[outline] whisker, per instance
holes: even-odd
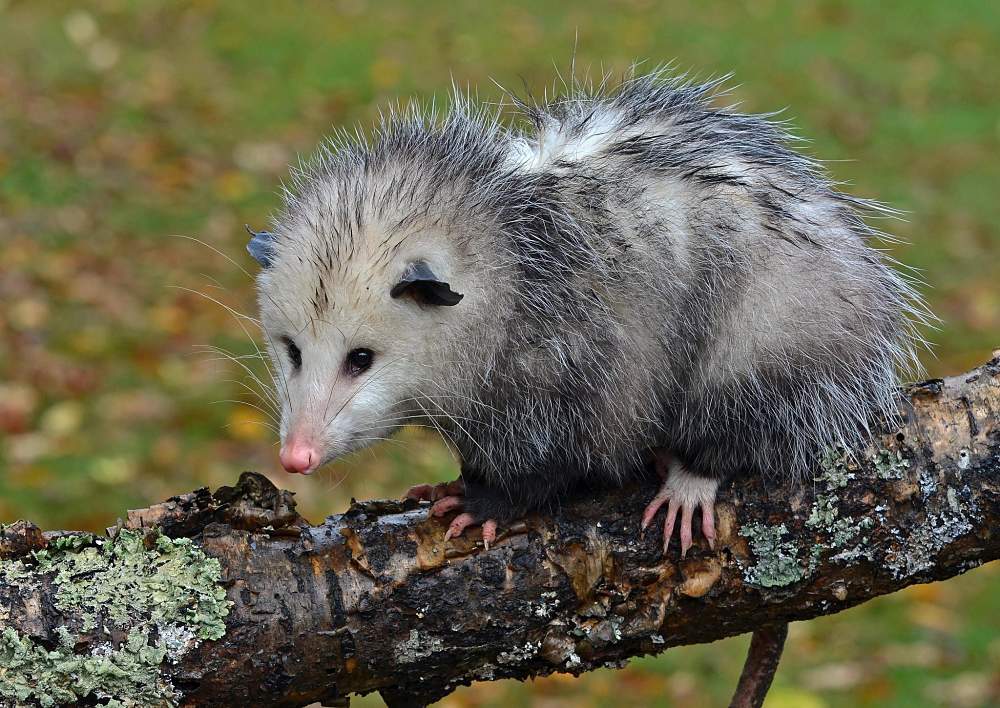
[[[256,425],[264,427],[268,429],[272,432],[277,434],[277,431],[273,425],[265,421],[242,421],[239,423],[228,423],[221,426],[225,429],[235,429],[237,425]]]
[[[324,410],[320,418],[325,420],[326,418],[336,385],[339,380],[342,373],[342,367],[338,367],[336,375],[333,382],[330,387],[330,390]],[[354,332],[349,340],[345,340],[345,345],[347,341],[352,341],[357,335],[357,333],[360,329],[361,323],[360,320]]]
[[[251,321],[265,334],[273,349],[275,344],[271,341],[270,336],[259,320],[243,314],[219,300],[197,290],[183,286],[169,286],[169,287],[192,293],[200,296],[218,305],[223,308],[232,315],[263,361],[267,364],[256,342],[247,330],[242,321],[244,319]],[[278,367],[285,385],[282,388],[287,398],[287,379],[284,378],[284,373],[283,368]],[[292,409],[290,397],[288,397],[289,409]],[[269,367],[269,371],[273,380],[274,376]]]
[[[433,400],[429,399],[431,403],[433,403],[448,417],[452,420],[455,424],[466,436],[483,454],[485,461],[492,465],[493,462],[489,455],[477,440],[453,417],[443,408]]]
[[[235,384],[242,387],[250,394],[260,401],[262,405],[266,406],[269,416],[277,422],[277,420],[280,416],[280,411],[274,406],[273,402],[270,401],[261,397],[258,391],[247,384],[245,382],[233,379],[226,379],[225,382]]]
[[[432,428],[437,431],[445,446],[456,462],[460,462],[459,458],[455,451],[457,447],[457,445],[454,440],[432,417],[428,416],[428,420],[432,423]],[[427,414],[427,412],[423,405],[418,401],[416,401],[417,405]]]
[[[238,320],[247,320],[261,327],[260,320],[239,311],[218,299],[198,290],[184,286],[178,285],[168,285],[167,287],[171,289],[176,289],[200,296],[218,305],[227,311]]]
[[[259,407],[249,402],[235,399],[220,399],[209,402],[212,404],[228,403],[248,406],[255,409],[264,414],[272,421],[276,422],[271,414]]]
[[[378,369],[369,376],[364,383],[347,398],[337,411],[324,425],[322,429],[321,434],[333,423],[348,404],[362,391],[376,379],[377,375],[385,371],[387,367],[403,358],[402,356],[395,359],[391,360]]]
[[[172,234],[173,237],[180,238],[192,241],[208,248],[224,258],[241,271],[250,280],[255,281],[255,276],[250,273],[231,257],[222,251],[208,243],[195,237],[182,234]],[[275,301],[269,295],[265,294],[268,299],[288,321],[291,325],[293,322],[288,316],[280,305]]]
[[[200,345],[200,346],[220,355],[224,358],[234,362],[239,366],[260,386],[261,390],[268,393],[267,398],[277,405],[277,401],[270,395],[268,387],[260,379],[246,364],[237,357],[232,356],[231,353],[221,348],[210,345]]]

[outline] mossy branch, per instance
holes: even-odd
[[[390,705],[423,705],[473,681],[620,666],[630,657],[747,632],[759,627],[830,614],[916,583],[945,579],[1000,557],[1000,392],[1000,357],[965,375],[911,385],[901,399],[902,422],[865,450],[828,452],[812,484],[797,490],[768,488],[760,479],[740,482],[725,490],[718,505],[718,548],[697,547],[682,561],[675,551],[663,556],[657,534],[638,535],[638,519],[653,489],[634,487],[571,504],[552,518],[531,518],[508,529],[487,553],[476,534],[444,543],[445,524],[415,502],[355,502],[347,512],[312,527],[296,514],[290,494],[247,472],[235,488],[194,492],[130,514],[107,538],[61,532],[43,534],[28,523],[5,527],[0,535],[0,702],[52,705],[77,701],[115,705],[296,705],[343,702],[350,693],[380,692]]]

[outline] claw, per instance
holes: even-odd
[[[487,519],[482,525],[482,534],[485,550],[489,550],[491,544],[495,542],[497,534],[497,522],[492,519]]]
[[[432,502],[430,511],[432,516],[441,517],[453,511],[462,509],[464,505],[465,483],[460,479],[451,482],[436,484],[422,484],[411,487],[406,494],[406,498]],[[445,541],[461,536],[465,529],[471,526],[481,525],[478,519],[468,512],[459,513],[451,522],[444,536]],[[482,533],[484,545],[487,551],[495,543],[497,535],[497,522],[493,519],[488,519],[482,522]]]
[[[670,497],[669,491],[661,489],[657,494],[650,502],[645,509],[641,523],[641,530],[645,531],[661,507]]]

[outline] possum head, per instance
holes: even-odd
[[[417,231],[392,231],[375,222],[350,228],[348,238],[337,225],[291,219],[277,233],[255,233],[247,248],[263,267],[257,279],[261,323],[271,360],[281,413],[281,463],[290,472],[307,474],[329,461],[386,438],[406,424],[427,414],[420,404],[430,381],[440,380],[439,370],[446,365],[449,329],[459,323],[469,303],[463,294],[470,288],[469,277],[440,234]]]

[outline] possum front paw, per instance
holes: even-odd
[[[465,483],[460,479],[450,482],[433,485],[427,484],[412,486],[405,496],[408,498],[432,502],[431,514],[438,517],[443,516],[453,511],[462,509],[465,505]],[[452,520],[445,534],[444,540],[447,541],[454,537],[459,537],[468,528],[481,525],[484,545],[487,551],[495,541],[497,534],[497,522],[493,519],[480,520],[470,513],[463,511]]]
[[[715,529],[714,505],[718,484],[718,480],[695,475],[664,451],[656,451],[656,467],[663,480],[659,491],[647,506],[644,512],[641,525],[643,531],[647,528],[663,504],[670,501],[665,521],[663,548],[666,554],[678,513],[681,514],[679,533],[682,559],[692,544],[692,522],[694,511],[701,507],[701,531],[713,550],[716,536]]]

